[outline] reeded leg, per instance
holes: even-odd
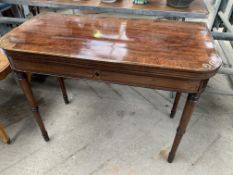
[[[39,126],[42,133],[42,135],[45,141],[49,141],[49,138],[47,132],[45,128],[42,120],[38,109],[38,105],[34,98],[31,88],[31,87],[27,79],[27,77],[25,73],[21,72],[16,72],[17,77],[22,90],[27,99],[32,111],[37,123]]]
[[[68,96],[67,93],[65,85],[64,80],[62,77],[58,77],[58,79],[62,92],[63,97],[65,104],[69,104]]]
[[[2,139],[4,143],[9,144],[10,144],[10,139],[7,134],[3,126],[1,124],[0,126],[0,136]]]
[[[179,102],[181,95],[181,93],[179,92],[176,93],[175,101],[174,101],[172,109],[170,114],[170,118],[174,118],[174,117],[176,113],[176,112]]]
[[[187,100],[182,114],[178,128],[177,127],[177,132],[173,143],[172,148],[169,154],[167,161],[170,163],[174,160],[175,154],[180,143],[183,135],[185,132],[187,126],[189,122],[193,112],[195,106],[198,101],[199,97],[199,95],[197,94],[189,94],[187,98]]]

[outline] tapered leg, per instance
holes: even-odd
[[[181,95],[181,93],[179,92],[176,93],[175,101],[174,101],[172,109],[170,114],[170,118],[174,118],[174,117],[176,113],[176,112],[179,102]]]
[[[170,163],[174,160],[175,154],[180,143],[183,135],[185,132],[187,126],[189,122],[193,112],[195,106],[198,101],[199,97],[199,95],[197,94],[189,94],[187,98],[187,100],[181,117],[179,125],[177,129],[177,132],[173,143],[172,148],[169,154],[168,158],[168,162]]]
[[[63,97],[65,104],[69,104],[68,96],[67,93],[65,85],[64,80],[62,77],[58,77],[58,81],[60,85],[62,92]]]
[[[7,134],[3,126],[0,124],[0,136],[2,139],[4,143],[9,144],[10,144],[10,139]]]
[[[31,87],[27,79],[27,77],[25,73],[21,72],[16,72],[17,77],[22,90],[24,93],[30,106],[37,123],[39,126],[42,133],[42,135],[45,141],[49,141],[49,138],[47,132],[45,128],[42,120],[38,109],[38,105],[34,98],[31,88]]]

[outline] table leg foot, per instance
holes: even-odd
[[[173,105],[170,115],[170,118],[174,118],[174,117],[176,113],[176,112],[179,102],[181,95],[181,93],[179,92],[177,92],[176,95]]]
[[[46,130],[43,134],[42,132],[42,135],[45,141],[48,142],[50,139],[47,133],[47,132]]]
[[[187,98],[185,106],[180,120],[179,126],[178,126],[175,138],[170,152],[167,161],[170,163],[174,160],[176,152],[181,141],[182,137],[184,134],[191,117],[194,109],[196,105],[197,101],[198,103],[199,95],[197,94],[189,94]]]
[[[170,116],[171,119],[174,118],[174,117],[176,113],[176,111],[171,111]]]
[[[45,141],[49,141],[49,137],[46,130],[43,122],[40,115],[37,102],[36,101],[34,98],[31,87],[28,81],[25,73],[21,72],[16,72],[17,78],[19,82],[21,88],[28,102],[31,107],[32,112],[37,123],[41,131],[42,135],[43,136]]]
[[[63,97],[64,99],[65,104],[69,104],[69,102],[68,97]]]
[[[34,107],[36,108],[32,108],[32,111],[37,122],[41,130],[42,135],[44,139],[46,142],[49,141],[49,137],[47,132],[45,128],[39,112],[38,107]]]
[[[58,77],[58,81],[60,85],[62,92],[63,97],[65,104],[69,104],[68,96],[67,93],[65,85],[64,80],[62,77]]]
[[[11,140],[9,138],[6,143],[9,144],[11,144]]]
[[[168,160],[167,158],[168,163],[172,163],[174,159],[175,155],[170,152],[169,151]]]

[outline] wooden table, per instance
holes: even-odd
[[[204,90],[210,77],[214,75],[221,64],[221,60],[216,54],[214,48],[212,39],[206,25],[201,23],[186,23],[175,21],[160,21],[128,19],[88,17],[82,17],[52,13],[39,15],[18,27],[3,37],[0,41],[0,47],[3,49],[10,60],[12,68],[16,73],[22,89],[32,108],[32,111],[39,125],[45,140],[49,140],[48,136],[38,110],[38,106],[33,96],[31,88],[25,76],[26,72],[73,78],[83,78],[95,80],[108,81],[115,83],[174,91],[188,93],[188,96],[172,148],[168,158],[169,163],[173,161],[175,153],[187,126],[195,106],[198,100],[200,95]]]
[[[131,0],[119,0],[115,3],[101,3],[100,0],[44,0],[0,0],[0,2],[3,2],[11,4],[17,4],[37,6],[41,7],[58,8],[76,9],[94,11],[98,11],[111,12],[125,14],[131,14],[151,16],[175,17],[182,18],[207,18],[208,12],[203,0],[196,0],[192,3],[190,7],[182,9],[169,7],[166,4],[166,0],[150,0],[148,4],[144,5],[134,5]]]

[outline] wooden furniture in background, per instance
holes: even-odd
[[[17,4],[33,6],[53,8],[74,9],[93,11],[107,12],[125,14],[143,15],[150,16],[176,17],[179,18],[207,18],[208,12],[203,0],[196,0],[191,4],[189,8],[182,9],[169,7],[165,4],[167,0],[150,0],[148,4],[144,5],[137,5],[133,4],[132,0],[119,0],[114,3],[103,3],[99,0],[82,0],[78,1],[72,0],[16,0],[0,0],[2,2],[10,4]]]
[[[188,93],[188,97],[180,121],[172,147],[168,157],[168,162],[172,162],[179,144],[188,124],[196,104],[201,94],[204,90],[210,77],[213,76],[221,65],[221,59],[216,55],[212,39],[206,25],[202,23],[186,23],[175,21],[162,21],[127,19],[111,18],[103,18],[90,16],[86,17],[82,17],[52,13],[38,15],[15,29],[3,37],[0,41],[0,47],[4,49],[6,54],[10,60],[12,68],[16,73],[22,89],[32,108],[33,113],[45,140],[48,142],[49,138],[40,115],[36,101],[33,96],[31,87],[26,78],[25,73],[28,72],[64,77],[77,78],[83,78],[95,80],[108,81],[115,83],[151,88]]]
[[[6,79],[5,78],[11,71],[10,64],[8,60],[1,52],[0,50],[0,80]],[[0,123],[0,137],[3,141],[5,143],[10,144],[10,139],[5,130],[3,126]]]

